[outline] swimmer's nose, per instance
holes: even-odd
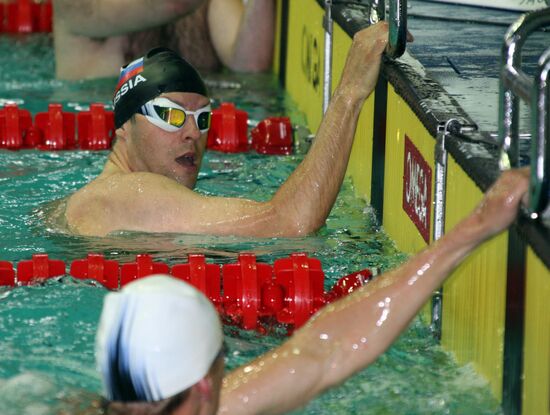
[[[194,116],[189,116],[188,121],[187,119],[186,124],[188,124],[184,130],[185,138],[188,139],[198,140],[201,136],[201,133],[198,127],[196,120]]]

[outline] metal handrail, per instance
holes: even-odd
[[[387,57],[395,59],[401,56],[404,52],[406,48],[407,38],[407,0],[389,0],[389,4],[388,13],[386,16],[386,3],[388,0],[371,0],[371,10],[369,20],[371,24],[377,23],[378,21],[385,20],[389,20],[389,41],[385,53]]]
[[[325,13],[323,19],[323,26],[325,31],[324,42],[324,58],[323,95],[323,115],[327,111],[330,100],[332,91],[332,60],[333,38],[333,29],[332,6],[332,0],[325,0]]]
[[[548,109],[547,96],[548,92],[547,79],[549,62],[547,51],[543,54],[539,63],[539,70],[535,81],[521,70],[521,50],[528,36],[542,27],[550,26],[550,7],[525,14],[512,25],[506,33],[502,50],[499,99],[499,141],[501,150],[500,161],[500,169],[507,169],[511,167],[519,167],[520,163],[519,138],[519,98],[523,99],[531,108],[532,124],[532,159],[533,165],[531,170],[530,199],[528,210],[532,217],[538,216],[548,199],[547,188],[546,195],[544,190],[547,186],[546,146],[548,131],[547,117]]]
[[[550,74],[550,47],[540,56],[538,64],[538,68],[535,79],[532,107],[537,109],[533,112],[532,123],[532,129],[533,133],[531,149],[531,167],[530,171],[531,175],[530,186],[529,210],[533,216],[539,213],[544,213],[546,217],[545,210],[550,210],[550,180],[549,176],[550,165],[547,163],[550,158],[550,144],[549,140],[550,132],[550,115],[548,115],[550,95],[550,82],[548,78]]]
[[[371,7],[371,9],[369,19],[370,23],[373,24],[381,20],[385,20],[385,0],[372,0]]]
[[[540,28],[550,24],[550,9],[544,9],[525,14],[512,24],[505,35],[501,58],[501,78],[499,102],[499,133],[501,149],[501,169],[519,166],[519,105],[518,96],[524,99],[530,106],[531,102],[531,92],[533,88],[533,81],[521,69],[521,50],[528,36]]]
[[[385,52],[387,56],[394,59],[400,57],[405,52],[407,39],[407,0],[390,0],[389,13],[389,42]]]

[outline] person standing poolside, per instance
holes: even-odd
[[[117,138],[102,174],[68,198],[64,215],[69,228],[77,234],[103,236],[114,231],[168,232],[266,237],[301,236],[315,231],[323,225],[333,205],[345,175],[358,118],[363,103],[375,87],[380,69],[381,57],[388,40],[388,24],[382,22],[356,33],[340,81],[308,154],[269,201],[259,202],[245,199],[203,196],[193,191],[204,154],[210,117],[210,103],[205,85],[197,71],[188,63],[169,49],[155,49],[122,69],[114,97],[115,126]]]
[[[262,71],[270,68],[273,50],[275,10],[274,0],[157,0],[153,1],[139,0],[54,0],[54,36],[56,75],[59,79],[75,80],[79,79],[116,76],[118,70],[123,64],[140,56],[153,47],[164,46],[175,50],[199,69],[218,69],[222,64],[233,70],[246,71]]]
[[[218,315],[210,301],[191,285],[168,276],[152,276],[130,283],[117,293],[111,293],[106,296],[96,339],[96,357],[107,400],[103,404],[105,414],[281,414],[298,408],[328,389],[338,385],[373,362],[383,353],[408,325],[433,292],[476,247],[507,228],[515,218],[528,188],[529,173],[525,169],[504,172],[474,211],[440,239],[399,267],[381,276],[347,296],[322,309],[280,346],[224,376],[223,335]]]

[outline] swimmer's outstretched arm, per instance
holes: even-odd
[[[170,22],[193,11],[206,0],[77,0],[54,0],[53,4],[54,10],[55,25],[62,25],[62,30],[71,34],[95,38],[110,37],[147,29]]]
[[[248,365],[240,368],[226,376],[223,387],[220,414],[275,414],[284,413],[301,406],[320,393],[331,387],[341,383],[350,376],[367,366],[383,353],[407,326],[436,288],[440,286],[454,269],[481,243],[507,228],[515,218],[521,201],[528,189],[528,172],[524,170],[504,172],[501,177],[489,191],[478,207],[467,217],[441,239],[396,269],[383,275],[351,295],[323,309],[285,343],[273,351],[258,358]]]
[[[231,69],[239,71],[263,71],[269,69],[272,60],[275,24],[275,0],[248,0],[245,5],[242,0],[210,0],[208,15],[209,30],[212,41],[217,53],[224,65]]]

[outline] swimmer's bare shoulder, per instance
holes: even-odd
[[[146,172],[103,172],[100,176],[68,198],[65,214],[68,227],[73,233],[90,236],[103,236],[116,231],[123,231],[168,232],[193,230],[186,228],[185,223],[177,222],[179,218],[183,218],[188,204],[199,197],[195,193],[171,179],[158,174]]]
[[[292,228],[293,221],[276,209],[272,201],[260,202],[246,199],[211,196],[205,196],[191,190],[172,179],[158,174],[146,172],[120,172],[109,174],[104,173],[68,199],[65,215],[68,227],[74,233],[89,236],[104,236],[115,231],[168,232],[201,234],[212,233],[222,235],[285,236],[285,231]]]

